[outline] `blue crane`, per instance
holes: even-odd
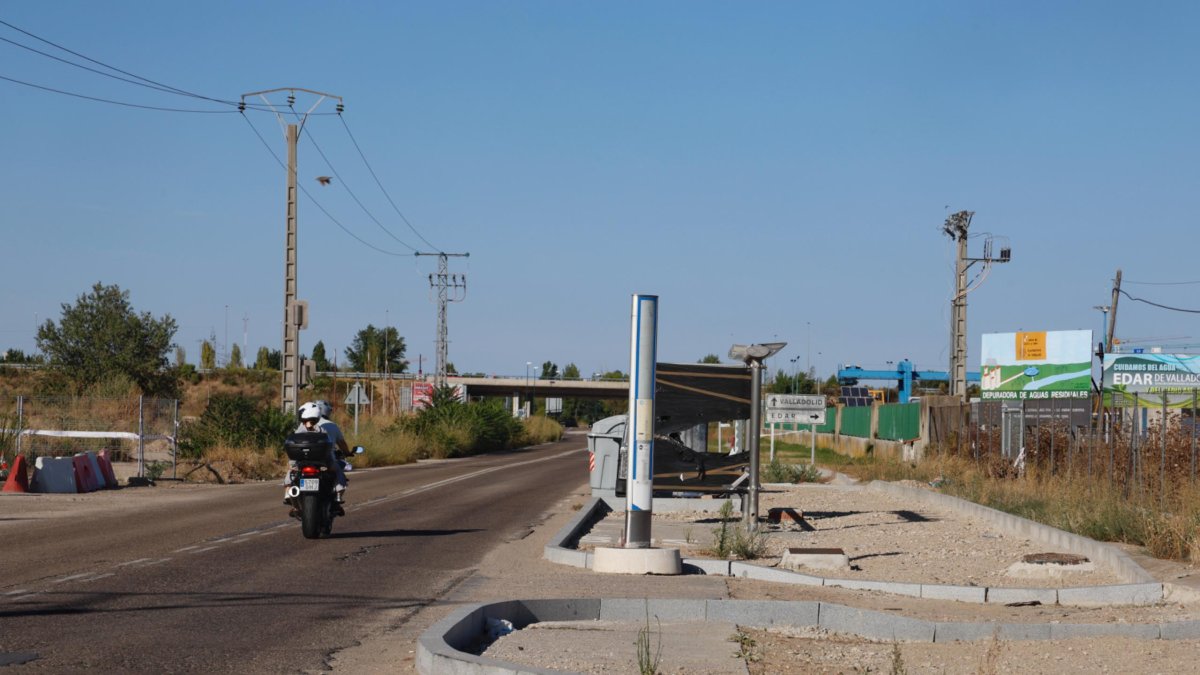
[[[907,359],[898,362],[894,371],[882,370],[865,370],[857,366],[839,366],[837,376],[840,384],[847,385],[854,385],[859,380],[887,380],[896,381],[899,399],[900,403],[908,403],[912,395],[914,381],[949,381],[949,373],[942,371],[917,371]],[[980,372],[967,372],[966,376],[967,382],[980,382]]]

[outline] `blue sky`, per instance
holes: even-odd
[[[1200,5],[1184,2],[553,3],[549,2],[53,2],[5,0],[0,20],[138,76],[222,100],[275,87],[303,87],[344,97],[344,120],[401,213],[438,250],[472,254],[451,262],[451,272],[468,275],[466,301],[450,305],[450,359],[460,370],[522,375],[527,361],[575,362],[584,373],[628,368],[630,294],[660,295],[659,354],[665,361],[693,361],[737,342],[788,341],[771,369],[811,365],[824,377],[843,362],[875,368],[906,357],[924,369],[947,370],[954,248],[940,226],[954,210],[976,211],[971,231],[1012,247],[1013,256],[969,296],[969,368],[978,368],[981,333],[1099,328],[1117,267],[1131,295],[1174,307],[1200,310],[1198,284],[1148,285],[1200,280],[1188,257],[1196,232],[1200,103],[1194,85]],[[0,345],[33,351],[35,326],[99,281],[129,290],[135,308],[178,319],[177,339],[194,362],[204,337],[280,347],[283,290],[284,173],[240,115],[153,112],[81,100],[0,80],[0,232],[3,236]],[[300,183],[346,228],[388,256],[347,235],[303,195],[299,205],[299,295],[311,303],[311,325],[300,337],[303,352],[319,340],[340,353],[366,323],[396,325],[412,359],[433,360],[437,314],[427,278],[436,265],[404,245],[429,250],[387,203],[336,116],[311,117],[300,147]],[[144,105],[219,110],[224,106],[130,86],[0,42],[0,76],[53,88]],[[1167,311],[1121,297],[1117,336],[1186,351],[1200,340],[1197,314]],[[246,117],[282,158],[285,141],[273,115],[251,111]],[[2,25],[0,37],[78,60]],[[342,179],[322,188],[314,178],[335,171]],[[353,202],[348,186],[382,227]]]

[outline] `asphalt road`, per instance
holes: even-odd
[[[551,507],[587,481],[583,435],[557,443],[477,457],[352,473],[347,517],[336,520],[332,539],[306,540],[281,503],[282,488],[274,483],[215,487],[175,500],[144,499],[138,508],[91,512],[85,508],[71,517],[26,521],[0,512],[0,584],[0,663],[22,670],[62,673],[97,669],[110,672],[309,672],[326,670],[334,653],[357,644],[360,636],[384,620],[394,622],[439,600],[471,575],[485,554],[500,544],[526,536]],[[88,495],[59,497],[87,503]]]

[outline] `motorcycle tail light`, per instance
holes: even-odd
[[[306,476],[310,477],[319,475],[319,468],[310,466],[306,466],[301,468],[300,472],[302,476]]]

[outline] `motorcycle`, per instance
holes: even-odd
[[[330,536],[334,519],[341,510],[336,499],[337,472],[330,462],[331,441],[324,432],[302,432],[289,435],[284,444],[285,452],[294,465],[289,471],[287,478],[287,500],[292,508],[292,514],[301,520],[303,537],[311,539]],[[334,461],[342,461],[345,470],[350,471],[350,464],[341,460],[340,451]],[[360,446],[356,446],[353,453],[360,454],[365,450]]]

